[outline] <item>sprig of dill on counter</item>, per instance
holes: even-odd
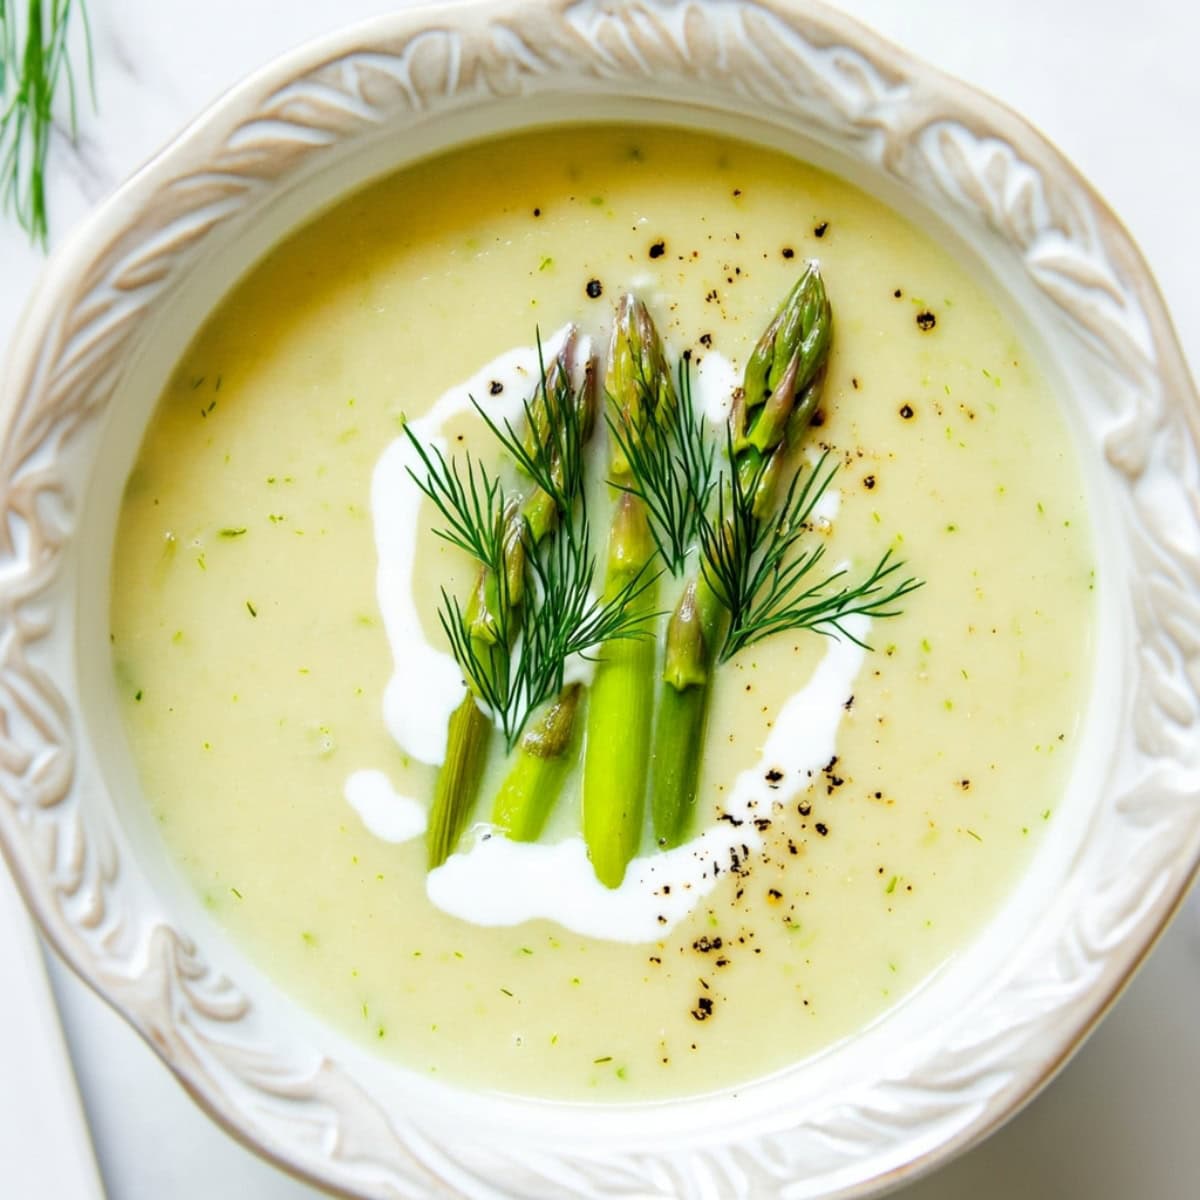
[[[32,241],[45,247],[48,234],[46,195],[46,165],[54,123],[54,100],[63,79],[66,83],[70,135],[75,136],[77,105],[75,77],[67,44],[71,17],[77,9],[83,25],[89,86],[95,93],[90,30],[83,0],[28,0],[23,30],[18,29],[17,0],[0,0],[0,195],[5,212],[10,210]]]

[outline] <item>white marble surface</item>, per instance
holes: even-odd
[[[1014,0],[986,7],[945,0],[841,0],[843,8],[928,60],[991,91],[1036,122],[1096,184],[1138,239],[1162,285],[1192,364],[1200,363],[1200,224],[1194,216],[1200,161],[1194,125],[1200,113],[1200,75],[1193,56],[1200,39],[1200,8],[1170,0]],[[1200,898],[1193,897],[1116,1008],[1074,1061],[1039,1099],[998,1134],[948,1167],[902,1192],[903,1200],[1009,1200],[1013,1195],[1104,1200],[1188,1200],[1200,1194]],[[279,52],[337,25],[398,7],[378,0],[208,0],[204,4],[144,0],[90,0],[101,112],[84,114],[78,149],[56,144],[50,174],[53,241],[59,241],[85,212],[223,89]],[[53,959],[49,966],[110,1200],[304,1200],[317,1194],[256,1159],[208,1122],[134,1034]],[[10,223],[0,221],[0,351],[5,346],[41,262]],[[0,1195],[13,1200],[76,1199],[45,1174],[35,1187],[7,1149],[0,1165]],[[36,1165],[61,1154],[61,1127],[48,1127],[11,1151]],[[12,1060],[0,1060],[0,1100],[11,1101],[19,1085]],[[1,986],[0,1026],[8,1025],[18,1009],[14,988]]]

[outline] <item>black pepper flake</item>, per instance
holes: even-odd
[[[818,238],[823,238],[828,228],[828,221],[823,221],[814,228],[814,236]]]
[[[503,383],[497,380],[492,380],[489,385],[489,394],[494,396],[502,393],[504,389]]]
[[[902,291],[900,288],[896,288],[893,293],[894,297],[898,299],[902,297]]]
[[[856,390],[860,390],[860,383],[858,377],[852,377],[851,381],[852,387]]]
[[[911,420],[915,415],[915,411],[911,405],[906,403],[900,408],[899,413],[902,418],[906,420]]]
[[[826,824],[822,822],[817,822],[815,826],[816,832],[823,837],[828,835],[829,830]]]
[[[867,490],[873,490],[876,485],[876,479],[874,475],[870,474],[865,477],[863,481],[864,485]]]
[[[713,1013],[714,1007],[714,1003],[712,999],[705,996],[700,996],[697,1001],[697,1007],[691,1011],[691,1015],[698,1021],[703,1021],[708,1019]]]
[[[711,332],[700,335],[699,342],[706,347],[711,347],[713,343],[713,338]]]
[[[782,899],[782,892],[778,889],[772,888],[768,890],[767,894],[770,899],[777,901]]]
[[[852,694],[843,705],[845,711],[851,711],[853,707],[854,699],[854,695]]]
[[[739,197],[742,193],[741,188],[735,188],[732,193],[734,197]]]
[[[742,819],[734,817],[732,814],[726,813],[721,813],[717,820],[728,822],[734,828],[740,827],[744,823]]]
[[[588,297],[593,299],[597,299],[602,295],[603,289],[601,282],[597,279],[593,278],[588,281],[585,290]]]
[[[656,259],[662,256],[665,252],[665,243],[662,239],[651,245],[648,256],[652,259]]]
[[[799,815],[804,816],[810,815],[812,810],[811,802],[807,801],[802,801],[798,804],[797,809]]]
[[[538,207],[533,208],[533,215],[536,219],[541,216],[542,210]]]
[[[818,408],[814,411],[810,420],[810,426],[819,428],[825,424],[826,417],[824,411]]]
[[[693,948],[700,953],[708,953],[722,948],[723,942],[720,936],[711,937],[703,935],[693,942]]]
[[[927,332],[933,329],[936,324],[936,317],[932,312],[925,310],[916,315],[916,323],[923,332]]]
[[[793,259],[795,252],[792,247],[784,247],[782,250],[782,256],[786,259]]]
[[[773,767],[766,772],[765,779],[769,784],[777,786],[780,781],[784,778],[784,774],[780,769]]]

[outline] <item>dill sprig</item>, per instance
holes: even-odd
[[[537,338],[539,381],[533,397],[522,402],[526,433],[522,438],[506,417],[500,426],[472,396],[471,401],[476,412],[522,472],[552,500],[559,517],[570,531],[569,516],[583,489],[583,450],[591,431],[590,384],[575,390],[564,364],[557,359],[547,369],[539,331]]]
[[[922,584],[914,578],[893,579],[903,565],[887,550],[867,577],[857,584],[839,584],[848,574],[844,566],[810,582],[812,575],[825,556],[825,544],[805,545],[814,511],[838,471],[827,450],[810,469],[796,468],[778,512],[763,520],[754,511],[767,460],[745,481],[736,469],[721,473],[715,517],[701,512],[701,571],[707,584],[728,614],[728,624],[718,657],[722,663],[744,648],[776,634],[806,629],[822,633],[836,633],[858,642],[843,624],[852,613],[880,617],[896,615],[895,604]],[[728,454],[733,459],[732,435],[728,436]]]
[[[521,638],[516,668],[517,683],[523,691],[522,708],[526,714],[562,690],[566,662],[574,656],[586,656],[607,641],[649,636],[648,624],[658,616],[642,612],[635,603],[655,582],[657,575],[646,566],[614,594],[598,600],[592,592],[596,563],[586,511],[579,507],[565,535],[542,543],[528,558],[538,600],[522,608]],[[524,720],[509,736],[511,749],[524,724]]]
[[[458,547],[485,567],[491,567],[502,559],[506,499],[498,480],[469,454],[465,454],[465,476],[456,459],[447,460],[437,445],[425,446],[406,423],[402,429],[424,465],[424,475],[408,467],[408,473],[421,491],[431,500],[446,522],[445,526],[433,530],[436,536]]]
[[[590,425],[589,381],[574,390],[565,371],[541,364],[537,401],[526,405],[526,418],[535,438],[523,441],[508,420],[499,425],[481,413],[492,432],[539,489],[551,497],[558,511],[558,536],[535,536],[528,507],[468,454],[462,467],[455,458],[447,459],[436,445],[425,445],[408,425],[404,429],[425,470],[408,472],[444,520],[433,532],[474,558],[482,567],[480,586],[465,605],[443,588],[437,617],[468,686],[492,713],[511,752],[533,712],[563,688],[567,660],[593,651],[605,641],[648,636],[648,625],[658,615],[642,613],[635,603],[656,578],[648,569],[615,594],[598,601],[591,591],[596,568],[587,513],[583,505],[582,456]]]
[[[702,417],[693,406],[690,371],[690,354],[685,353],[679,364],[677,398],[673,404],[656,404],[658,385],[643,374],[638,383],[644,402],[635,409],[643,415],[635,428],[618,404],[610,402],[606,414],[609,431],[628,465],[630,482],[610,481],[614,487],[638,497],[645,506],[650,531],[659,552],[671,573],[679,576],[700,530],[701,508],[711,486],[715,454]]]
[[[83,25],[89,86],[95,94],[90,30],[83,0],[28,0],[22,46],[17,26],[16,0],[0,0],[0,194],[5,211],[13,211],[19,224],[35,243],[45,246],[48,233],[45,185],[46,164],[54,122],[53,103],[61,79],[66,80],[70,137],[75,138],[77,105],[75,78],[66,43],[72,14],[77,8]]]

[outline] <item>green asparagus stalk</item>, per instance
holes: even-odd
[[[467,610],[471,638],[483,662],[490,662],[495,673],[507,670],[511,647],[499,637],[499,629],[514,625],[500,617],[513,613],[523,601],[526,545],[535,545],[556,529],[558,516],[555,501],[541,488],[535,486],[522,503],[510,503],[504,514],[503,579],[487,568],[481,569]],[[493,734],[493,721],[470,689],[449,720],[446,756],[437,778],[427,829],[427,857],[430,870],[441,865],[453,850],[474,807]],[[545,388],[540,386],[530,406],[534,419],[526,436],[542,439],[542,445],[551,444],[555,425],[547,408],[563,378],[571,379],[577,336],[573,329],[546,374]],[[585,385],[580,391],[581,415],[585,437],[593,422],[592,372],[589,367]]]
[[[832,332],[832,314],[818,268],[811,263],[793,288],[757,344],[745,369],[743,388],[730,417],[732,465],[757,522],[769,521],[778,502],[779,480],[791,451],[799,444],[819,403],[821,383]],[[726,633],[727,612],[701,570],[687,583],[668,626],[662,682],[659,692],[651,789],[651,807],[656,842],[665,848],[677,845],[682,839],[695,802],[716,657]]]
[[[572,764],[575,743],[575,719],[582,692],[582,684],[568,684],[547,707],[539,719],[520,739],[514,762],[495,799],[492,822],[516,841],[533,841],[538,838]]]
[[[532,841],[538,837],[573,760],[569,751],[577,745],[573,734],[581,687],[570,683],[546,706],[538,722],[519,741],[514,762],[493,803],[492,823],[515,840]],[[558,518],[554,499],[539,488],[526,503],[525,514],[530,543],[536,544]],[[593,363],[588,362],[586,384],[580,395],[582,407],[577,414],[581,442],[585,444],[592,434],[595,420]],[[535,409],[527,438],[540,437],[552,443],[556,433],[544,418],[544,408]],[[555,476],[561,490],[565,485],[564,468],[560,455],[555,461]],[[582,474],[577,485],[582,488]]]
[[[475,694],[469,689],[449,720],[446,757],[437,777],[427,831],[427,853],[429,869],[442,865],[454,849],[478,791],[493,731],[492,719],[479,707]]]
[[[618,887],[639,844],[643,822],[652,715],[656,648],[652,639],[620,639],[602,645],[589,699],[584,759],[582,810],[584,836],[596,875],[608,888]],[[659,335],[644,304],[627,294],[618,305],[610,351],[606,382],[611,418],[628,438],[637,438],[648,422],[661,419],[661,407],[677,403]],[[604,588],[608,599],[645,571],[656,550],[643,500],[627,491],[619,491],[609,542]],[[610,482],[620,490],[632,482],[631,469],[617,438],[610,439]],[[657,588],[653,585],[643,591],[635,603],[646,613],[653,613]]]

